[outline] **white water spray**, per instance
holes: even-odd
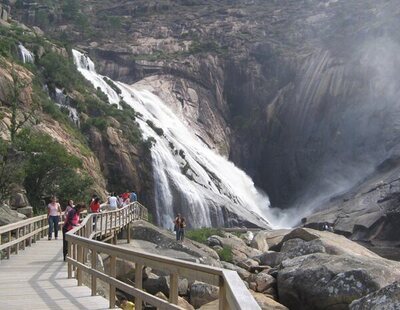
[[[22,63],[34,63],[34,57],[32,52],[31,52],[20,43],[19,43],[18,47],[22,61],[24,62]]]
[[[121,90],[120,96],[104,81],[104,77],[96,73],[93,62],[79,51],[73,50],[74,59],[79,71],[97,88],[99,87],[108,97],[111,104],[119,104],[121,98],[142,115],[137,120],[145,138],[153,137],[155,141],[154,145],[151,149],[155,188],[155,196],[158,223],[167,228],[171,227],[174,216],[178,211],[188,219],[189,225],[193,227],[214,226],[231,226],[243,223],[252,223],[265,227],[269,225],[265,218],[269,211],[269,200],[267,196],[256,189],[252,180],[242,170],[238,169],[235,165],[213,151],[192,133],[161,99],[147,90],[139,90],[133,86],[118,82],[114,82]],[[160,135],[154,131],[159,127],[164,132]]]

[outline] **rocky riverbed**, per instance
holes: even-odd
[[[130,248],[143,250],[152,253],[229,269],[236,271],[257,301],[262,309],[396,309],[400,304],[400,276],[400,263],[383,258],[359,244],[334,233],[304,228],[281,230],[261,231],[254,235],[248,234],[233,234],[220,231],[200,243],[187,239],[182,243],[177,243],[172,232],[162,230],[146,222],[137,222],[132,229],[133,242],[126,246],[121,239],[120,245]],[[180,304],[186,309],[218,309],[218,288],[207,284],[180,278],[179,283]],[[169,289],[169,276],[159,270],[153,270],[146,268],[144,274],[143,285],[146,290],[162,298],[168,297]],[[134,283],[134,264],[119,261],[117,273],[119,278],[129,283]],[[229,249],[230,255],[221,255],[221,249]]]

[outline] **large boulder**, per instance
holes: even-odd
[[[350,310],[362,310],[366,309],[371,310],[395,310],[400,309],[400,282],[395,282],[377,291],[367,295],[357,300],[353,301],[350,305]]]
[[[25,206],[27,207],[18,208],[17,211],[19,213],[24,215],[29,218],[33,217],[33,207],[29,206]]]
[[[250,272],[236,265],[232,264],[228,262],[222,261],[221,264],[222,268],[224,268],[230,270],[236,271],[242,280],[246,280],[251,274]]]
[[[260,258],[261,263],[268,266],[275,267],[279,265],[283,260],[314,253],[325,253],[326,251],[320,239],[316,239],[309,241],[305,241],[301,239],[296,238],[285,241],[281,247],[281,252],[267,252],[263,254]]]
[[[21,192],[20,193],[16,193],[11,196],[10,201],[10,206],[14,209],[22,208],[23,207],[27,207],[29,204],[28,200],[25,194],[26,193]]]
[[[263,294],[254,292],[251,292],[256,301],[261,308],[263,310],[289,310],[287,307],[277,302],[273,299]]]
[[[324,246],[326,254],[339,255],[344,254],[364,256],[379,258],[379,256],[362,246],[350,240],[343,236],[335,234],[331,232],[323,231],[318,231],[313,229],[307,228],[297,228],[288,233],[277,246],[280,250],[285,242],[292,239],[301,239],[308,242],[318,239],[320,240],[320,245]]]
[[[187,302],[184,298],[180,297],[178,297],[178,306],[186,310],[194,310],[194,307]],[[161,293],[163,292],[158,292],[155,296],[166,301],[168,301],[168,299],[165,294]]]
[[[190,290],[190,302],[196,309],[208,303],[217,299],[218,299],[219,295],[219,288],[215,286],[201,282],[196,281],[191,285]]]
[[[268,251],[269,247],[267,241],[266,242],[266,237],[269,232],[270,231],[260,231],[255,235],[250,244],[250,246],[254,248],[263,252],[264,252]]]
[[[263,253],[256,249],[247,246],[245,242],[241,239],[230,233],[226,233],[224,238],[216,235],[212,236],[212,243],[225,247],[230,247],[232,251],[233,262],[237,264],[249,258],[255,257],[260,255]]]
[[[0,226],[6,225],[9,224],[23,220],[27,218],[26,216],[16,211],[11,209],[9,206],[5,205],[1,205],[0,208]]]
[[[285,260],[281,264],[277,279],[278,287],[279,300],[289,308],[298,309],[348,309],[349,304],[354,300],[358,299],[374,291],[378,290],[395,281],[400,279],[400,263],[378,258],[363,256],[351,256],[346,254],[338,255],[330,255],[323,253],[316,253]]]

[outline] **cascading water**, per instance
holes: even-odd
[[[108,97],[111,104],[118,104],[122,99],[142,115],[137,120],[145,138],[153,137],[155,142],[151,150],[154,175],[157,219],[160,225],[167,228],[171,227],[174,215],[180,211],[188,220],[188,224],[193,227],[214,226],[230,226],[244,224],[267,227],[271,226],[265,218],[269,211],[269,200],[267,196],[256,189],[252,180],[232,163],[215,153],[191,132],[162,100],[150,92],[137,89],[133,86],[118,82],[114,82],[121,90],[120,96],[104,81],[104,77],[96,73],[93,62],[79,51],[73,50],[74,59],[79,71],[97,88],[101,89]],[[162,129],[162,133],[157,129],[157,127]]]
[[[56,103],[60,108],[62,107],[68,110],[69,117],[74,124],[78,127],[80,126],[80,121],[79,117],[78,112],[75,108],[70,105],[70,101],[68,97],[64,94],[63,90],[58,88],[55,88],[55,97],[54,99]]]
[[[18,46],[18,47],[22,61],[24,62],[22,63],[34,63],[34,57],[32,53],[20,43]]]

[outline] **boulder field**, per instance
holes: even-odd
[[[177,243],[172,232],[165,231],[145,222],[137,222],[132,229],[133,243],[124,246],[148,251],[157,254],[211,265],[236,271],[262,309],[383,309],[397,309],[400,304],[400,263],[383,258],[360,245],[344,237],[333,233],[305,228],[282,230],[260,231],[250,241],[248,234],[230,233],[219,231],[217,235],[212,235],[203,244],[187,239],[182,243]],[[180,278],[179,283],[180,302],[185,309],[218,309],[218,288],[201,282]],[[162,271],[146,268],[143,281],[144,288],[149,292],[169,297],[169,276]],[[119,261],[118,273],[121,280],[134,283],[134,264]],[[230,255],[220,254],[228,251]]]

